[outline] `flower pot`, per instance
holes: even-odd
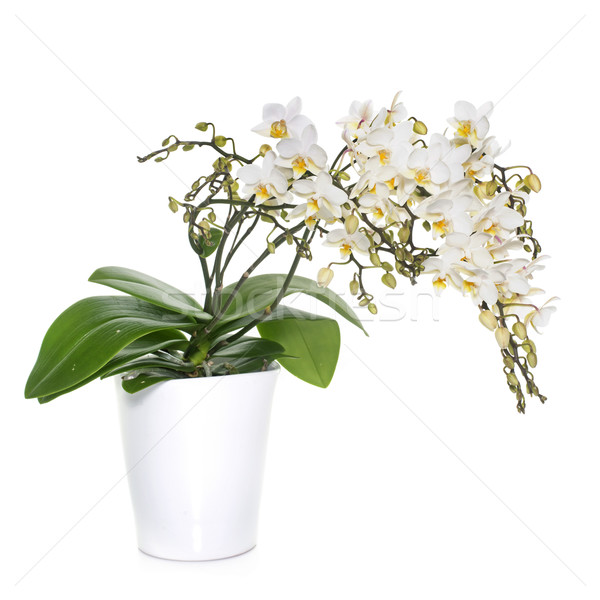
[[[183,379],[162,382],[132,395],[124,392],[117,377],[119,412],[129,487],[134,511],[139,550],[155,557],[189,561],[218,559],[242,554],[256,546],[259,507],[273,393],[280,367],[273,365],[265,372],[205,378]]]

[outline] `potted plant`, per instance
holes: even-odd
[[[286,105],[267,104],[255,132],[270,139],[249,158],[239,154],[233,139],[218,134],[213,123],[197,123],[204,140],[182,140],[171,134],[157,150],[137,160],[162,162],[178,151],[212,151],[215,159],[210,170],[198,177],[181,200],[169,196],[169,209],[182,215],[189,243],[199,262],[204,284],[202,301],[146,274],[120,267],[102,267],[89,280],[126,294],[84,298],[63,312],[49,328],[26,386],[25,396],[47,403],[98,378],[114,377],[118,384],[121,425],[140,550],[161,557],[188,560],[221,558],[248,551],[256,542],[257,520],[270,410],[279,365],[310,384],[326,388],[333,377],[341,344],[337,320],[285,306],[286,296],[299,293],[315,297],[358,328],[364,328],[351,306],[328,287],[337,269],[350,268],[349,289],[357,304],[375,314],[374,278],[393,290],[400,275],[414,283],[421,274],[431,274],[436,294],[451,286],[474,300],[481,323],[495,333],[509,390],[516,395],[518,412],[525,412],[525,393],[545,401],[531,373],[537,362],[536,346],[528,334],[546,324],[555,307],[533,302],[532,276],[544,258],[526,213],[530,195],[541,190],[540,180],[529,167],[498,165],[501,147],[488,133],[492,105],[456,102],[450,135],[428,134],[424,122],[409,115],[396,95],[390,106],[374,112],[372,102],[353,102],[348,115],[340,120],[344,145],[330,163],[312,122],[302,114],[299,97]],[[296,274],[300,261],[312,261],[315,246],[321,242],[340,255],[321,262],[314,281]],[[242,257],[247,239],[267,233],[263,251],[235,273],[233,259]],[[270,257],[287,249],[290,255],[288,271],[278,274],[263,272]]]

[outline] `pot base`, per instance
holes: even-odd
[[[174,558],[163,556],[159,556],[146,551],[141,548],[137,548],[141,553],[147,556],[161,560],[166,560],[174,562],[210,562],[229,559],[234,558],[245,555],[251,551],[256,548],[256,544],[251,547],[239,553],[225,556],[208,558]]]

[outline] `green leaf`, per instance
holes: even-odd
[[[191,362],[179,360],[174,357],[164,356],[152,356],[142,357],[127,363],[121,365],[105,373],[101,378],[105,378],[130,371],[141,371],[146,372],[147,369],[162,368],[170,369],[184,373],[195,371],[198,367]]]
[[[192,297],[178,289],[150,276],[134,270],[120,267],[109,266],[98,269],[90,276],[89,281],[113,288],[150,303],[184,315],[192,316],[200,321],[208,321],[212,318],[210,314],[204,312],[200,306]]]
[[[201,251],[199,255],[203,258],[206,258],[212,254],[218,247],[220,241],[222,237],[223,233],[220,229],[216,228],[210,228],[210,240],[206,241],[203,236],[200,236],[197,243]]]
[[[98,378],[105,378],[106,374],[126,363],[160,349],[185,349],[188,344],[186,336],[178,330],[172,329],[168,329],[150,333],[134,341],[119,352],[116,356],[100,369],[85,379],[70,387],[53,394],[39,398],[39,402],[43,404],[51,401],[60,396],[75,390],[85,385]]]
[[[171,372],[164,370],[157,370],[154,372],[146,373],[142,373],[130,379],[122,379],[122,386],[125,391],[131,394],[135,393],[160,382],[172,379],[177,379],[182,378],[175,371]]]
[[[58,317],[50,327],[43,340],[39,355],[27,382],[25,392],[27,398],[39,398],[51,395],[76,385],[93,375],[119,352],[135,340],[155,331],[192,328],[196,325],[192,319],[163,309],[147,302],[126,296],[98,296],[84,299],[71,306]]]
[[[286,278],[284,274],[266,274],[251,277],[243,284],[223,318],[224,323],[250,315],[257,315],[274,302]],[[313,297],[324,303],[350,322],[365,332],[361,322],[351,307],[337,294],[328,288],[320,288],[315,281],[301,276],[294,276],[285,294],[287,296],[296,293],[303,293]],[[224,304],[234,289],[235,285],[225,287],[222,293],[222,301]]]
[[[310,314],[299,310],[281,306],[275,312],[275,317],[260,323],[257,327],[261,337],[276,341],[286,348],[286,353],[298,358],[279,358],[278,361],[284,368],[297,377],[311,384],[324,388],[328,386],[334,374],[340,350],[340,333],[338,324],[335,320]]]
[[[256,338],[245,336],[215,351],[211,357],[211,369],[214,374],[233,372],[239,373],[256,372],[263,370],[267,365],[285,355],[285,348],[277,342],[268,339]],[[231,370],[232,365],[235,371]]]
[[[271,356],[280,356],[285,354],[285,348],[280,344],[269,339],[248,337],[244,337],[229,344],[221,348],[214,352],[211,358],[215,358],[219,357],[230,358],[238,357],[243,358],[251,358],[258,357],[265,358]]]

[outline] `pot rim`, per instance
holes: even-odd
[[[193,377],[167,380],[155,384],[150,387],[139,391],[142,392],[166,384],[170,384],[187,381],[202,382],[208,383],[213,381],[241,377],[248,377],[263,376],[266,374],[278,375],[281,370],[281,366],[275,361],[269,364],[266,370],[247,373],[240,373],[225,375],[213,375],[209,377]],[[116,374],[113,378],[119,387],[124,374]],[[138,392],[131,395],[135,396]]]

